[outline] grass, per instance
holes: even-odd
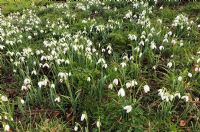
[[[200,128],[199,118],[200,113],[199,109],[200,65],[200,23],[199,2],[192,2],[160,1],[156,3],[153,1],[120,1],[108,0],[103,2],[97,1],[72,1],[64,2],[42,1],[29,1],[23,0],[11,1],[0,1],[1,10],[0,15],[0,117],[0,131],[121,131],[198,131]]]

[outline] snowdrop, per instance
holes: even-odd
[[[123,88],[119,88],[121,89],[118,91],[118,96],[124,97],[125,95],[125,90]]]
[[[130,113],[132,110],[132,106],[130,105],[128,105],[122,108],[127,111],[126,112],[126,113]]]
[[[188,73],[188,77],[192,78],[191,77],[193,76],[192,73]]]
[[[59,103],[61,100],[59,96],[57,97],[56,97],[54,101]]]
[[[99,120],[96,122],[97,128],[100,128],[101,124],[100,120]]]
[[[164,50],[164,46],[161,45],[160,47],[159,45],[159,49],[160,51]]]
[[[187,96],[182,96],[181,99],[184,99],[187,103],[189,101],[189,97]]]
[[[76,125],[75,124],[74,131],[78,131],[78,126]]]
[[[40,88],[44,87],[42,86],[47,86],[48,82],[48,79],[45,78],[44,80],[38,82],[39,89]]]
[[[123,62],[120,64],[122,68],[126,67],[126,63],[124,62]]]
[[[172,66],[172,62],[169,62],[167,65],[167,67],[171,68]]]
[[[86,120],[87,120],[87,115],[85,111],[81,116],[81,121]]]
[[[91,78],[89,77],[87,77],[87,81],[90,82],[91,80]]]
[[[114,85],[118,85],[119,82],[118,79],[114,79],[113,82]]]
[[[150,91],[150,87],[147,85],[146,85],[142,88],[144,88],[144,92],[147,93]]]
[[[137,36],[132,34],[129,34],[128,37],[128,39],[132,41],[135,40],[136,41],[137,40]]]
[[[24,104],[26,102],[22,99],[20,99],[21,104]]]
[[[179,76],[178,79],[178,81],[182,81],[183,77],[182,79],[182,76]]]
[[[10,130],[10,126],[7,124],[3,126],[5,131],[9,132]]]
[[[113,84],[109,84],[108,87],[109,89],[113,89]]]
[[[8,100],[8,98],[7,97],[3,95],[2,97],[1,95],[1,99],[3,102],[7,102]]]

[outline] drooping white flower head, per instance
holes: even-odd
[[[59,103],[61,100],[59,96],[57,97],[56,97],[54,101]]]
[[[76,125],[75,124],[74,131],[78,131],[78,126]]]
[[[182,79],[182,76],[179,76],[178,79],[178,81],[182,81],[183,77]]]
[[[87,115],[85,111],[81,116],[81,121],[86,120],[87,119]]]
[[[3,95],[2,97],[1,95],[1,100],[4,102],[8,101],[8,98],[7,97]]]
[[[108,87],[109,89],[113,89],[113,84],[109,84]]]
[[[172,66],[172,62],[169,62],[167,65],[167,67],[171,68]]]
[[[127,111],[125,112],[128,113],[132,111],[132,106],[130,105],[128,105],[122,108]]]
[[[10,131],[10,127],[7,123],[5,126],[4,124],[4,130],[6,131]]]
[[[144,92],[147,93],[150,91],[150,87],[147,85],[146,85],[142,88],[144,88]]]
[[[118,85],[119,82],[118,79],[114,79],[113,82],[114,85]]]
[[[87,77],[87,81],[90,82],[91,80],[91,78],[89,77]]]
[[[124,97],[125,95],[125,90],[123,88],[119,88],[121,89],[118,91],[118,96]]]
[[[100,120],[99,119],[96,123],[97,127],[100,128],[101,124]]]
[[[193,76],[192,73],[188,73],[188,77],[192,78],[191,77]]]
[[[22,99],[20,100],[21,104],[24,104],[26,102]]]
[[[184,96],[182,96],[181,99],[184,99],[187,103],[189,101],[189,97],[186,95]]]

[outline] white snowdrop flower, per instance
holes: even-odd
[[[10,127],[7,123],[4,127],[5,132],[6,131],[10,131]]]
[[[30,36],[28,36],[28,39],[32,39],[32,37]]]
[[[27,77],[24,81],[24,85],[27,85],[31,83],[31,80],[28,78]]]
[[[166,38],[164,38],[163,41],[164,43],[168,43],[170,41]]]
[[[84,112],[81,116],[81,121],[85,120],[87,118],[87,114],[85,113]]]
[[[47,86],[48,82],[48,79],[44,79],[44,80],[38,82],[39,89],[40,88],[42,88],[42,86]]]
[[[109,84],[108,87],[109,89],[113,89],[113,84]]]
[[[151,68],[155,70],[156,69],[156,65],[155,65]]]
[[[31,73],[31,75],[37,75],[36,69],[35,71],[34,69]]]
[[[41,67],[45,68],[45,67],[49,69],[50,66],[46,63]]]
[[[134,60],[134,57],[132,56],[130,56],[129,60]]]
[[[70,61],[69,60],[65,60],[65,64],[70,64]]]
[[[132,11],[129,10],[127,14],[125,14],[124,18],[129,19],[127,18],[131,18],[132,14]]]
[[[114,79],[113,82],[114,85],[118,85],[119,82],[118,79]]]
[[[101,124],[100,120],[99,119],[96,123],[97,127],[100,128]]]
[[[170,95],[169,98],[171,102],[174,98],[174,95]]]
[[[113,52],[110,50],[108,50],[108,54],[111,54]]]
[[[157,48],[155,44],[155,42],[151,42],[150,48],[152,49],[156,49]]]
[[[198,28],[200,28],[200,24],[199,23]]]
[[[135,35],[129,34],[128,37],[128,39],[132,41],[135,40],[136,41],[137,40],[137,36]]]
[[[89,77],[87,77],[87,81],[90,82],[91,80],[91,78]]]
[[[177,92],[173,95],[176,97],[181,98],[181,96],[179,92]]]
[[[54,101],[59,103],[61,100],[59,96],[57,97],[56,97]]]
[[[162,51],[160,50],[164,50],[164,46],[159,46],[159,50]]]
[[[169,31],[168,34],[170,36],[173,34],[172,31]]]
[[[125,112],[128,113],[132,111],[132,106],[130,105],[128,105],[122,108],[127,111]]]
[[[2,50],[6,47],[4,45],[0,45],[0,49]]]
[[[126,88],[130,88],[132,86],[131,83],[127,82],[126,84]]]
[[[184,99],[187,103],[189,101],[189,97],[187,96],[182,96],[181,99]]]
[[[76,125],[75,124],[74,131],[78,131],[78,126]]]
[[[165,98],[166,102],[169,102],[169,97],[167,96],[163,97]]]
[[[193,76],[192,73],[188,73],[188,77],[192,78],[191,77]]]
[[[122,59],[126,61],[130,60],[129,59],[127,55],[125,55],[125,57],[124,55]]]
[[[20,99],[21,104],[24,104],[26,102],[22,99]]]
[[[102,67],[106,69],[108,66],[107,64],[103,64]]]
[[[24,90],[28,90],[28,87],[24,85],[21,87],[22,92]]]
[[[131,86],[135,86],[138,85],[138,84],[136,80],[132,80],[131,82]]]
[[[1,95],[1,100],[4,102],[8,101],[8,98],[7,97],[3,95],[2,97]]]
[[[51,88],[55,88],[55,84],[51,84],[50,86]]]
[[[118,91],[118,96],[124,97],[125,95],[125,90],[123,88],[119,88],[121,89]]]
[[[174,45],[178,42],[174,39],[172,39],[171,43]]]
[[[157,22],[161,24],[162,24],[162,19],[157,19]]]
[[[144,92],[147,93],[150,91],[150,87],[147,85],[146,85],[142,88],[144,88]]]
[[[126,67],[126,63],[124,62],[123,62],[120,64],[122,68]]]
[[[97,62],[97,64],[101,64],[99,63],[105,64],[106,63],[104,59],[102,58],[100,58]]]
[[[184,46],[183,45],[183,41],[180,42],[180,47]]]
[[[172,62],[169,62],[167,65],[167,67],[171,68],[172,66]]]
[[[107,50],[103,49],[102,48],[102,52],[105,52]]]
[[[7,121],[8,118],[5,114],[4,119],[6,119]]]
[[[114,71],[117,71],[117,68],[115,66]]]
[[[180,76],[178,77],[178,81],[182,81],[183,78]]]
[[[144,46],[144,41],[140,41],[139,45],[142,46]]]

